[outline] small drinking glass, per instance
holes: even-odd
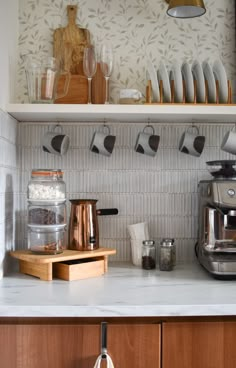
[[[97,68],[97,61],[96,54],[94,46],[91,46],[84,49],[83,62],[83,69],[84,73],[88,80],[88,104],[90,104],[92,103],[91,94],[91,85],[92,79],[96,72]]]
[[[103,44],[101,47],[100,60],[100,64],[101,70],[105,78],[106,84],[106,91],[105,104],[109,104],[109,79],[111,75],[113,67],[113,51],[111,46],[106,44]]]

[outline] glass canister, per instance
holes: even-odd
[[[152,240],[145,240],[143,241],[142,250],[142,268],[148,270],[157,268],[156,267],[156,253],[155,242]]]
[[[169,238],[165,238],[164,240],[163,238],[160,244],[159,257],[159,267],[161,271],[171,271],[175,265],[176,263],[176,248],[174,243],[174,239]]]
[[[28,200],[35,201],[35,200],[40,201],[38,200],[49,201],[57,201],[62,200],[62,201],[66,199],[66,188],[65,183],[63,180],[63,172],[57,168],[56,170],[50,169],[34,169],[31,173],[31,179],[28,184],[27,193]]]
[[[63,202],[59,201],[59,202],[50,203],[46,202],[28,201],[28,225],[45,225],[50,226],[66,224],[66,206],[65,199]]]
[[[43,255],[53,255],[62,253],[65,246],[65,226],[61,226],[47,227],[44,226],[40,227],[35,227],[28,225],[28,247],[33,253]]]

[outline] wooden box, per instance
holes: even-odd
[[[80,260],[75,260],[63,262],[53,263],[53,276],[57,278],[69,281],[83,279],[100,276],[105,273],[105,263],[104,258],[97,257],[97,258],[88,259]]]

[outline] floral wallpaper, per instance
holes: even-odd
[[[57,28],[67,26],[67,14],[66,9],[67,5],[78,5],[77,24],[82,27],[89,29],[93,41],[98,49],[105,40],[113,45],[115,62],[110,84],[111,98],[112,102],[118,102],[120,88],[136,88],[145,94],[146,76],[146,61],[150,58],[157,70],[162,59],[170,72],[173,60],[192,62],[196,59],[200,61],[208,60],[211,64],[215,59],[219,58],[223,61],[229,79],[234,83],[236,73],[235,60],[235,0],[204,0],[207,11],[205,15],[199,18],[189,19],[175,19],[166,15],[167,3],[163,0],[81,0],[77,1],[71,0],[19,0],[19,60],[17,88],[17,102],[28,102],[24,64],[24,55],[31,53],[41,56],[46,55],[52,55],[53,31]]]

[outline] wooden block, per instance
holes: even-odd
[[[42,280],[47,281],[51,281],[52,279],[52,263],[44,263],[42,264],[29,262],[27,261],[20,260],[20,272],[26,274],[34,276],[39,278]]]
[[[55,104],[87,104],[88,100],[88,83],[87,78],[83,75],[71,75],[69,85],[68,91],[67,95],[54,101]],[[100,64],[98,62],[97,71],[95,75],[92,80],[92,104],[104,104],[105,100],[105,80],[102,73],[100,68]],[[58,82],[57,93],[60,94],[63,92],[65,80],[65,75],[61,75]]]
[[[69,261],[62,263],[54,263],[53,268],[53,276],[61,279],[69,281],[83,279],[99,276],[105,274],[105,261],[103,257],[101,259],[97,258],[89,259],[85,259],[81,261]]]

